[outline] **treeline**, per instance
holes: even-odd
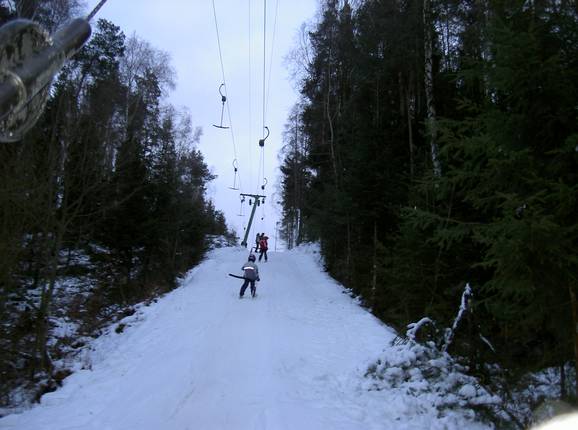
[[[55,377],[54,361],[60,357],[57,342],[52,335],[55,315],[64,318],[86,335],[98,322],[112,317],[111,307],[121,310],[130,304],[150,298],[174,288],[177,277],[200,260],[206,248],[205,238],[208,234],[229,235],[224,217],[205,197],[205,186],[214,178],[196,147],[202,130],[193,127],[187,111],[179,111],[166,102],[168,91],[174,87],[174,74],[167,54],[154,48],[136,36],[126,38],[120,28],[108,21],[99,20],[88,43],[64,68],[51,89],[49,100],[38,123],[21,142],[0,145],[0,342],[1,403],[10,403],[9,390],[20,384],[24,375],[33,383],[48,382]],[[6,21],[18,16],[29,17],[51,29],[81,12],[76,1],[47,1],[36,2],[0,2],[0,15]],[[89,279],[89,287],[80,294],[63,289],[62,279]],[[70,304],[71,309],[61,309],[62,303]]]
[[[404,331],[406,325],[428,315],[440,328],[451,326],[466,282],[473,286],[472,306],[457,334],[450,352],[468,359],[473,373],[484,374],[484,363],[497,363],[514,370],[527,371],[576,361],[578,272],[578,3],[571,1],[369,0],[354,2],[324,0],[316,23],[302,30],[300,46],[292,53],[302,96],[286,124],[283,158],[283,235],[291,247],[305,240],[319,240],[329,273],[359,294],[376,315]]]

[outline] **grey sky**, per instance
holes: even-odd
[[[266,193],[267,202],[264,208],[258,208],[250,238],[258,231],[265,231],[273,240],[275,225],[279,218],[279,209],[272,206],[280,198],[274,194],[279,172],[277,155],[281,146],[281,135],[288,113],[298,96],[289,80],[289,73],[282,60],[294,46],[296,35],[301,24],[312,19],[317,9],[317,0],[267,0],[266,65],[266,83],[270,85],[267,94],[265,123],[271,132],[264,149],[264,176],[268,181],[265,191],[261,191],[259,170],[261,153],[258,144],[262,134],[263,64],[263,26],[264,0],[215,0],[229,105],[236,151],[234,149],[230,130],[220,130],[211,125],[220,123],[221,101],[218,91],[222,78],[214,19],[212,0],[109,0],[95,18],[106,18],[120,27],[128,37],[134,33],[156,48],[170,53],[177,76],[177,88],[170,97],[171,103],[178,107],[185,106],[189,109],[194,126],[202,126],[203,134],[199,148],[211,170],[219,177],[209,186],[209,196],[225,214],[228,222],[242,237],[244,226],[248,220],[251,207],[245,201],[243,217],[238,216],[240,209],[239,191],[229,189],[233,184],[235,151],[243,193]],[[89,8],[95,7],[99,0],[88,0]],[[276,13],[278,23],[274,29]],[[229,122],[225,111],[225,124]]]

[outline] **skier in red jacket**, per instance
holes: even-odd
[[[268,238],[265,234],[263,232],[259,241],[259,249],[260,253],[258,261],[259,260],[260,262],[264,255],[265,258],[265,262],[267,262],[268,258],[267,256],[268,244],[267,242]]]

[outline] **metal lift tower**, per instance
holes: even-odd
[[[246,194],[242,193],[239,195],[246,197],[253,198],[254,202],[250,217],[245,233],[243,241],[242,240],[241,245],[247,247],[247,240],[251,227],[253,219],[256,209],[260,204],[264,204],[266,196],[260,195],[250,194]]]

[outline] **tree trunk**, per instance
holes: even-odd
[[[330,106],[330,85],[328,82],[328,87],[325,107],[326,115],[328,122],[330,135],[329,138],[330,150],[333,172],[336,185],[339,183],[338,178],[338,172],[336,158],[336,153],[334,145],[334,133],[333,122],[331,117]]]
[[[427,112],[426,130],[429,136],[431,149],[431,156],[433,168],[433,172],[436,177],[441,177],[441,165],[439,159],[439,150],[437,144],[437,134],[436,113],[434,99],[433,68],[433,43],[431,9],[431,0],[424,0],[423,7],[424,41],[424,49],[425,71],[424,75],[425,83],[425,89]]]
[[[325,104],[325,112],[329,127],[329,131],[330,135],[329,138],[330,150],[332,165],[336,187],[338,187],[339,182],[338,179],[338,173],[335,148],[333,120],[331,114],[330,104],[331,94],[331,62],[332,52],[331,47],[329,53],[329,57],[327,68],[327,90]]]
[[[299,137],[298,120],[295,116],[294,123],[294,146],[293,150],[294,158],[294,170],[293,174],[294,178],[294,200],[293,204],[294,216],[292,234],[292,243],[291,247],[299,245],[300,239],[300,217],[301,197],[302,170],[301,165],[301,155],[299,147]]]
[[[296,247],[297,246],[301,243],[301,210],[297,207],[296,214],[296,226],[295,243],[294,241]]]
[[[371,296],[371,302],[373,307],[375,307],[376,298],[377,280],[377,242],[378,244],[377,237],[377,223],[374,219],[373,238],[373,248],[372,269],[372,273]]]
[[[53,232],[54,236],[46,253],[49,257],[47,262],[49,268],[47,281],[42,288],[41,299],[38,310],[36,325],[35,354],[35,363],[33,373],[39,371],[47,371],[50,375],[52,368],[52,364],[48,352],[47,346],[49,326],[50,308],[51,308],[58,271],[59,257],[63,239],[63,230],[61,224]]]
[[[565,363],[560,364],[560,397],[562,400],[566,399],[566,378]]]
[[[576,401],[578,405],[578,303],[575,292],[573,289],[572,285],[569,286],[569,291],[571,302],[573,321],[574,344],[575,356],[574,358],[575,364],[576,375],[575,376],[576,394],[577,392]]]
[[[412,82],[413,80],[411,76],[408,83],[407,83],[405,91],[405,103],[407,119],[408,135],[409,152],[410,160],[410,180],[413,181],[414,173],[414,155],[413,150],[414,146],[413,141],[413,107],[411,91]]]
[[[351,226],[349,214],[347,216],[347,247],[346,264],[346,268],[347,276],[346,276],[348,283],[350,283],[352,278],[351,275]]]

